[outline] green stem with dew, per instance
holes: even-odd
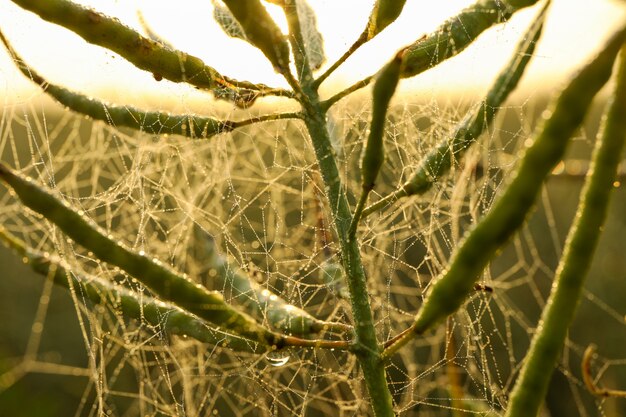
[[[536,416],[545,397],[550,379],[578,305],[586,276],[591,264],[607,213],[611,191],[626,139],[626,58],[626,46],[623,46],[617,76],[617,84],[606,117],[604,127],[595,148],[591,170],[588,174],[574,221],[569,233],[548,301],[543,311],[520,374],[512,391],[506,417],[529,417]]]
[[[492,123],[502,105],[517,86],[533,56],[535,47],[541,36],[547,9],[550,4],[549,0],[541,9],[531,25],[522,37],[515,50],[511,59],[498,76],[488,92],[485,98],[474,110],[469,112],[454,130],[450,138],[442,141],[421,160],[415,173],[396,190],[364,209],[363,218],[407,196],[424,194],[444,175],[449,171],[455,161],[459,160],[470,146],[475,143],[480,136]]]
[[[527,150],[513,179],[490,210],[467,235],[454,252],[447,268],[432,284],[430,290],[411,327],[388,343],[383,356],[388,358],[415,336],[423,333],[457,310],[473,290],[474,286],[480,275],[498,249],[502,247],[522,224],[533,205],[546,177],[563,156],[570,138],[581,123],[595,95],[607,82],[611,74],[613,62],[626,37],[626,27],[615,35],[595,58],[578,73],[557,99],[552,109],[550,118],[546,120],[539,135]]]

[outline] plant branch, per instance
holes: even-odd
[[[336,94],[321,103],[321,107],[325,112],[336,103],[345,97],[351,94],[368,85],[373,80],[374,76],[372,75],[357,82],[351,86]]]
[[[605,50],[600,57],[606,72],[610,72],[616,48],[622,47],[615,91],[605,119],[603,130],[595,146],[591,171],[586,179],[574,222],[568,234],[563,254],[559,263],[551,292],[532,340],[530,348],[524,360],[521,372],[512,391],[506,417],[530,417],[536,415],[545,397],[551,375],[577,308],[583,287],[606,217],[613,183],[626,139],[626,43],[626,28],[608,44],[610,53]]]
[[[466,115],[464,119],[457,125],[450,138],[443,140],[422,159],[415,173],[396,190],[366,208],[363,212],[363,218],[407,196],[424,194],[445,174],[449,171],[455,161],[459,160],[470,146],[475,143],[480,136],[492,123],[499,110],[510,94],[517,86],[533,56],[535,47],[540,38],[542,31],[547,9],[551,2],[547,1],[522,37],[511,59],[498,76],[486,95],[485,99]]]
[[[355,52],[364,44],[367,42],[367,31],[366,29],[345,53],[336,61],[323,73],[313,82],[313,87],[316,89],[338,68]]]
[[[319,102],[319,98],[315,90],[309,90],[312,107],[307,113],[305,120],[312,142],[319,168],[324,182],[326,194],[341,250],[341,256],[350,295],[356,340],[353,346],[353,350],[360,364],[371,401],[374,414],[378,417],[394,417],[392,397],[387,383],[384,363],[380,361],[380,347],[377,340],[373,316],[370,304],[366,278],[357,240],[349,237],[348,232],[351,216],[349,205],[342,183],[326,125],[325,112]]]
[[[407,0],[377,0],[374,5],[368,21],[366,28],[349,49],[329,68],[314,82],[314,88],[318,88],[324,81],[331,74],[357,50],[364,44],[373,38],[399,17]]]
[[[555,102],[551,116],[547,119],[534,143],[528,148],[512,181],[489,211],[467,235],[454,252],[447,268],[434,282],[408,333],[386,348],[383,357],[388,358],[413,337],[424,332],[458,309],[472,291],[483,270],[499,248],[503,246],[520,226],[531,209],[546,177],[563,156],[570,138],[581,123],[595,95],[609,79],[614,59],[626,37],[626,28],[616,34],[596,58],[583,68],[564,90]],[[542,365],[540,372],[545,374],[546,367]]]
[[[219,120],[214,118],[192,114],[180,115],[171,114],[166,112],[147,111],[128,106],[115,106],[73,91],[49,82],[26,63],[13,49],[0,30],[0,39],[7,49],[22,74],[41,87],[44,92],[58,102],[73,111],[116,127],[127,127],[152,134],[173,134],[196,139],[206,139],[219,134],[229,132],[239,128],[261,122],[287,119],[302,118],[301,113],[277,113],[257,116],[238,121],[226,120]]]

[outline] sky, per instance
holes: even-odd
[[[15,48],[30,64],[52,82],[111,101],[140,101],[147,97],[180,98],[192,101],[201,93],[166,82],[157,83],[150,74],[137,70],[118,56],[101,48],[88,45],[73,33],[46,22],[14,5],[10,0],[0,0],[0,26]],[[212,6],[209,0],[91,0],[81,2],[118,18],[126,24],[139,29],[137,10],[141,10],[147,22],[157,33],[176,47],[201,58],[208,64],[231,77],[278,86],[285,85],[260,52],[242,41],[228,38],[212,20]],[[605,38],[626,19],[626,2],[622,0],[554,0],[540,47],[523,83],[530,88],[549,86],[564,78],[589,57]],[[522,33],[536,14],[538,8],[532,7],[518,13],[506,24],[488,31],[463,53],[440,66],[402,84],[403,91],[431,94],[484,88],[505,64]],[[399,49],[433,30],[444,20],[472,2],[465,0],[432,1],[408,0],[402,16],[375,39],[363,47],[328,80],[322,91],[328,95],[377,70]],[[327,64],[334,62],[364,29],[374,0],[308,0],[318,14],[318,26],[325,37]],[[39,90],[18,73],[4,51],[0,50],[0,90],[5,102],[24,102],[40,95]],[[283,27],[281,12],[274,6],[267,6]]]

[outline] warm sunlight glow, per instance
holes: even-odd
[[[19,52],[36,68],[52,81],[70,86],[74,89],[101,94],[104,88],[109,99],[155,93],[157,84],[150,75],[136,70],[117,56],[98,47],[86,46],[82,40],[68,31],[42,21],[37,17],[20,9],[8,0],[0,0],[0,26]],[[206,62],[231,77],[280,86],[286,85],[258,50],[239,40],[228,38],[212,20],[212,6],[209,0],[182,0],[175,2],[160,0],[109,1],[91,0],[82,2],[120,19],[128,25],[140,29],[136,11],[140,9],[152,28],[176,47],[202,58]],[[590,54],[598,43],[598,39],[606,36],[626,15],[623,3],[605,0],[589,8],[586,0],[555,0],[538,54],[525,82],[537,84],[554,75],[566,72]],[[405,89],[417,88],[431,92],[483,86],[500,68],[535,12],[535,7],[519,13],[504,26],[489,31],[463,54],[413,80],[405,81]],[[467,0],[449,0],[445,2],[408,1],[401,18],[354,55],[325,83],[323,91],[329,93],[376,71],[396,50],[433,30],[444,20],[471,2]],[[325,37],[327,66],[339,57],[364,29],[373,1],[353,0],[309,0],[318,14],[319,27]],[[33,94],[33,87],[18,74],[3,50],[0,54],[0,88],[8,95],[20,90],[22,94]],[[267,6],[283,28],[285,24],[276,6]],[[159,86],[161,92],[167,82],[161,82]],[[166,88],[177,89],[181,88],[173,85]]]

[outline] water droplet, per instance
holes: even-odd
[[[267,354],[266,353],[266,358],[270,365],[275,367],[279,367],[284,365],[289,361],[290,357],[287,352],[275,351]]]

